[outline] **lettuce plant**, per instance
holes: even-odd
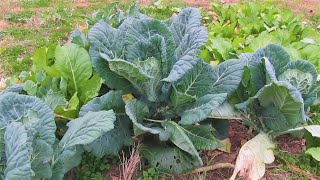
[[[146,17],[142,15],[125,18],[118,27],[113,27],[102,20],[89,29],[88,38],[90,45],[89,52],[94,69],[108,87],[117,90],[94,99],[80,110],[80,117],[83,112],[114,109],[117,116],[116,127],[113,133],[107,133],[101,138],[85,147],[90,151],[99,156],[117,152],[121,146],[129,143],[127,136],[130,132],[127,124],[132,122],[134,135],[141,140],[143,147],[142,155],[146,158],[151,165],[162,171],[170,173],[183,173],[203,164],[197,150],[212,150],[217,148],[221,145],[215,135],[215,131],[210,122],[204,122],[211,111],[221,105],[232,92],[237,89],[243,73],[244,61],[232,60],[227,61],[214,68],[198,57],[199,48],[207,42],[207,29],[201,25],[201,17],[199,11],[194,8],[185,8],[177,15],[167,20],[159,20]],[[125,102],[121,101],[123,94]]]
[[[290,60],[289,54],[280,46],[271,44],[253,53],[240,54],[239,59],[246,62],[245,72],[243,76],[242,82],[235,94],[237,94],[233,100],[237,99],[239,103],[241,101],[243,102],[236,105],[236,107],[243,110],[247,109],[252,119],[257,120],[260,129],[267,131],[279,132],[283,132],[289,129],[299,127],[307,120],[306,111],[308,111],[309,107],[317,102],[320,85],[316,68],[309,62],[304,60]]]
[[[0,132],[1,136],[0,147],[0,173],[1,179],[63,179],[65,173],[80,163],[83,150],[83,146],[91,143],[102,136],[106,132],[111,131],[114,127],[114,122],[116,118],[115,114],[113,110],[106,111],[90,112],[86,113],[80,118],[74,119],[67,124],[68,129],[60,141],[55,137],[56,127],[53,110],[42,101],[34,96],[20,94],[16,92],[17,88],[10,88],[1,93],[0,98]]]
[[[22,72],[19,77],[24,81],[23,88],[29,95],[33,95],[41,99],[57,113],[72,118],[77,117],[80,107],[98,95],[103,80],[93,72],[93,70],[88,52],[80,46],[69,42],[68,44],[61,46],[52,45],[48,47],[44,47],[37,49],[33,57],[33,66],[31,72]]]

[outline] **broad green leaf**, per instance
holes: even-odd
[[[32,177],[35,178],[50,178],[52,175],[52,171],[51,167],[49,163],[51,161],[53,154],[53,150],[51,146],[44,141],[40,140],[35,140],[33,144],[32,160],[31,165],[33,172],[34,170],[35,176]]]
[[[115,111],[116,115],[119,115],[125,111],[124,108],[125,105],[122,99],[122,92],[120,91],[109,91],[108,93],[104,95],[93,99],[86,104],[81,107],[80,111],[79,116],[83,116],[89,112],[92,111],[92,112],[96,112],[104,110],[108,110],[112,109]]]
[[[215,69],[214,67],[213,76],[214,78],[212,87],[211,92],[213,94],[223,93],[227,93],[229,95],[237,89],[241,81],[244,69],[245,62],[240,60],[234,59],[235,60],[230,60],[220,63]]]
[[[267,58],[273,66],[277,75],[278,74],[281,70],[283,68],[288,64],[290,60],[290,56],[286,51],[285,49],[278,45],[272,44],[269,45],[255,52],[252,57],[251,61],[261,61],[262,58]]]
[[[163,49],[160,51],[165,52],[165,59],[161,59],[162,63],[161,62],[162,67],[162,71],[166,76],[167,74],[171,68],[173,62],[173,58],[175,47],[175,43],[171,32],[167,26],[162,22],[158,20],[149,18],[144,18],[142,19],[138,19],[134,20],[133,24],[134,25],[129,27],[126,33],[126,40],[125,40],[128,51],[129,52],[133,50],[137,53],[135,48],[137,42],[141,42],[142,44],[151,43],[154,48],[155,43],[157,42],[161,42],[159,36],[163,37],[164,42],[165,46],[163,44],[161,48],[165,48],[165,50]],[[154,56],[152,57],[159,58],[159,56]],[[150,55],[146,57],[151,57]]]
[[[152,81],[153,77],[147,74],[147,72],[143,71],[139,66],[127,61],[118,59],[114,59],[116,60],[109,60],[109,66],[112,71],[119,75],[120,75],[125,78],[137,89],[140,94],[151,93],[147,91],[149,87],[148,82]],[[153,97],[149,95],[151,101]]]
[[[59,180],[63,179],[65,174],[73,168],[79,166],[81,162],[81,156],[83,152],[82,148],[79,146],[69,148],[62,151],[60,151],[64,148],[60,146],[62,145],[57,143],[55,146],[55,148],[54,153],[55,151],[54,157],[56,158],[53,165],[52,166],[52,177],[49,179],[54,180]]]
[[[185,75],[188,71],[192,69],[194,65],[198,62],[198,58],[196,56],[201,52],[200,47],[206,43],[208,39],[207,29],[201,25],[201,18],[199,10],[195,8],[185,8],[176,16],[172,18],[172,22],[170,26],[170,30],[172,31],[173,36],[176,43],[177,47],[174,54],[175,56],[175,61],[169,75],[163,80],[169,82],[175,82]]]
[[[180,174],[185,172],[189,172],[196,168],[200,166],[201,164],[198,159],[192,156],[188,153],[178,148],[174,147],[167,147],[161,146],[157,144],[145,143],[142,152],[142,156],[146,158],[149,163],[150,164],[154,167],[161,172],[169,173],[174,174]]]
[[[97,74],[105,80],[105,84],[109,87],[113,89],[117,89],[127,91],[131,88],[129,81],[122,77],[118,75],[109,69],[108,61],[104,60],[100,55],[100,53],[106,54],[109,59],[120,58],[124,58],[124,42],[125,34],[120,30],[115,29],[111,27],[111,26],[104,22],[99,22],[90,29],[88,33],[88,37],[90,45],[89,53],[92,61],[92,65]]]
[[[28,143],[28,141],[27,132],[22,123],[18,122],[11,122],[7,127],[4,136],[5,148],[6,156],[6,160],[5,179],[8,180],[31,179],[32,172],[31,167],[31,156],[32,150],[31,143]]]
[[[85,145],[91,143],[95,140],[100,137],[105,133],[113,129],[114,127],[114,122],[116,119],[115,115],[112,109],[108,111],[90,112],[89,112],[85,115],[82,117],[73,120],[68,123],[67,126],[69,127],[67,131],[64,135],[60,142],[60,143],[63,147],[64,150],[71,148],[76,145]]]
[[[55,63],[57,68],[60,72],[63,77],[70,82],[71,86],[72,89],[79,92],[80,86],[88,80],[92,75],[92,70],[91,63],[89,55],[84,48],[82,48],[79,46],[75,44],[67,44],[69,45],[61,46],[57,46],[55,53]]]
[[[306,154],[308,154],[312,156],[312,157],[318,161],[320,161],[320,147],[316,147],[312,148],[309,148],[306,152]]]
[[[223,119],[241,119],[241,115],[239,111],[234,108],[235,107],[230,104],[231,103],[225,102],[218,107],[214,109],[213,110],[208,117],[210,118]]]
[[[130,119],[125,116],[121,115],[122,116],[118,115],[114,125],[114,129],[111,130],[89,144],[85,146],[84,147],[85,150],[92,153],[96,156],[101,158],[102,157],[106,155],[118,155],[119,152],[123,146],[128,146],[132,145],[133,142],[131,138],[130,125]]]
[[[139,129],[143,131],[152,133],[153,134],[159,134],[160,132],[159,130],[152,128],[147,127],[143,125],[143,122],[144,118],[148,117],[149,113],[149,109],[147,105],[144,103],[135,99],[131,99],[125,106],[125,111],[126,113],[129,117],[134,125],[135,126]]]
[[[49,106],[52,110],[54,110],[59,106],[63,107],[64,108],[67,106],[67,102],[64,95],[58,92],[53,92],[51,89],[48,93],[48,94],[45,95],[43,99],[44,103]]]
[[[199,60],[195,66],[184,76],[182,78],[176,85],[175,87],[178,92],[182,94],[186,94],[191,96],[200,97],[206,94],[210,91],[212,87],[212,83],[214,80],[214,70],[210,65]]]
[[[25,90],[28,94],[33,95],[35,95],[37,92],[37,84],[30,80],[27,80],[23,85],[23,90]]]
[[[201,18],[200,11],[196,8],[185,8],[176,16],[172,17],[172,22],[170,26],[170,30],[173,32],[173,35],[176,45],[179,46],[183,39],[185,35],[191,32],[195,28],[199,27],[201,24]]]
[[[187,126],[180,127],[186,134],[190,139],[194,146],[197,150],[213,150],[218,148],[221,146],[219,141],[214,135],[215,129],[210,125],[197,125],[199,126],[194,125],[191,125]]]
[[[113,109],[116,114],[115,128],[110,131],[106,133],[102,136],[84,147],[86,151],[92,152],[95,156],[101,157],[105,155],[116,155],[123,146],[127,146],[132,144],[130,133],[129,125],[130,120],[124,116],[124,107],[125,105],[122,99],[122,93],[119,91],[110,91],[110,92],[100,97],[95,98],[82,107],[80,111],[80,116],[84,115],[90,111],[94,112],[104,110],[108,110]]]
[[[56,126],[54,120],[54,115],[52,110],[39,99],[33,96],[21,95],[14,93],[6,93],[0,96],[0,128],[4,128],[12,122],[22,122],[25,124],[29,121],[23,122],[25,115],[26,117],[29,112],[34,112],[36,117],[38,120],[30,124],[34,129],[35,135],[39,136],[39,139],[43,140],[47,143],[51,145],[55,142],[55,136]]]
[[[200,60],[197,56],[200,52],[200,47],[205,44],[208,38],[207,36],[207,32],[206,28],[202,27],[199,27],[184,36],[182,41],[175,51],[175,57],[176,61],[172,68],[169,75],[163,80],[169,82],[174,82],[180,79],[189,71],[194,68],[194,67]]]
[[[90,79],[82,83],[79,87],[79,99],[82,101],[80,102],[86,103],[98,95],[100,89],[103,82],[101,78],[98,76],[94,74]]]
[[[169,139],[178,147],[182,150],[188,153],[197,159],[201,166],[203,164],[201,159],[195,147],[190,139],[187,135],[186,133],[179,125],[172,121],[164,121],[162,124],[163,128],[164,126],[165,131],[167,131],[171,133],[171,135]]]
[[[249,105],[253,105],[254,111],[262,120],[265,126],[269,129],[278,132],[285,131],[291,128],[295,128],[302,123],[304,123],[306,118],[304,113],[303,100],[299,91],[291,85],[286,82],[275,82],[267,85],[263,88],[253,97],[249,98],[249,100],[243,103],[235,105],[240,109],[246,109]],[[255,101],[260,104],[261,108],[254,105]]]
[[[220,55],[221,56],[215,57],[214,56],[215,60],[219,60],[221,61],[225,60],[230,59],[231,55],[230,53],[234,52],[233,51],[233,47],[231,43],[231,42],[227,41],[229,40],[221,37],[213,37],[215,38],[210,38],[209,42],[210,42],[209,48],[208,46],[207,48],[211,51],[212,51],[216,50]]]
[[[183,107],[195,101],[196,100],[196,96],[192,96],[188,94],[184,93],[178,91],[174,85],[172,91],[170,98],[171,101],[174,108],[175,109],[178,111]]]
[[[189,107],[184,111],[181,114],[181,119],[178,124],[189,125],[190,125],[201,121],[207,118],[210,113],[216,108],[217,108],[225,101],[227,97],[227,93],[222,93],[218,94],[208,94],[197,99],[194,104]]]

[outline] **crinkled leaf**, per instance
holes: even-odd
[[[179,125],[172,121],[164,121],[162,124],[163,128],[164,126],[165,131],[167,131],[171,133],[171,135],[169,139],[178,147],[184,151],[188,153],[197,159],[201,166],[203,164],[201,159],[195,147],[190,139],[187,135],[186,133]]]
[[[147,127],[142,124],[144,118],[148,117],[149,113],[149,109],[147,105],[144,103],[136,99],[132,99],[125,105],[125,109],[126,113],[129,117],[134,125],[139,129],[143,131],[152,133],[153,134],[159,134],[160,132],[159,130],[152,128]]]
[[[261,118],[265,126],[269,129],[276,131],[285,131],[291,128],[293,128],[304,122],[306,118],[304,113],[303,100],[299,91],[295,88],[286,82],[277,82],[275,81],[261,89],[255,96],[250,98],[246,102],[236,105],[237,108],[242,109],[247,108],[250,104],[253,105],[253,109],[257,115]],[[254,102],[258,102],[260,104],[261,108],[255,105],[254,106]]]
[[[227,119],[237,119],[241,118],[241,115],[239,111],[234,108],[231,104],[226,101],[218,107],[214,109],[213,110],[208,117],[210,118]]]
[[[152,101],[156,101],[157,99],[157,89],[159,89],[158,84],[160,82],[159,77],[159,69],[160,65],[157,60],[153,58],[149,58],[148,60],[140,62],[135,64],[124,60],[119,59],[109,60],[109,66],[112,71],[121,76],[127,79],[138,91],[141,95],[145,95],[146,94],[148,98],[148,100]]]
[[[80,112],[80,116],[84,115],[90,111],[96,112],[97,111],[114,109],[117,118],[115,122],[115,128],[112,130],[106,133],[102,136],[84,147],[86,151],[92,152],[95,156],[101,157],[105,155],[116,155],[123,146],[131,145],[132,141],[131,139],[129,125],[130,125],[129,120],[126,116],[123,115],[124,111],[124,107],[125,105],[122,99],[122,93],[119,91],[112,91],[100,97],[98,97],[89,102],[81,108]]]
[[[24,179],[31,179],[32,172],[31,167],[31,156],[32,150],[31,143],[26,142],[28,141],[27,132],[22,123],[18,122],[11,122],[7,127],[4,136],[6,159],[5,180]]]
[[[35,176],[32,177],[35,178],[50,178],[52,175],[52,171],[51,167],[49,163],[50,162],[53,155],[53,148],[48,144],[44,141],[40,140],[35,140],[33,144],[32,160],[31,165],[32,169],[34,172]]]
[[[181,127],[182,129],[190,139],[194,146],[197,150],[213,150],[218,148],[221,146],[219,141],[214,135],[215,129],[210,125],[197,125],[199,126],[193,125],[187,125],[189,126],[185,126]]]
[[[6,93],[0,96],[0,127],[3,128],[12,122],[19,121],[23,121],[24,117],[31,111],[35,113],[38,120],[33,123],[32,126],[34,129],[34,135],[38,134],[39,138],[43,140],[47,143],[51,145],[55,142],[55,134],[56,126],[54,120],[54,115],[52,110],[39,99],[33,96],[21,95],[14,93]],[[26,122],[22,122],[25,124]]]
[[[104,22],[100,21],[91,28],[88,33],[88,37],[90,45],[89,53],[92,61],[92,65],[97,74],[105,80],[104,84],[105,83],[108,87],[116,89],[128,91],[131,87],[129,82],[124,78],[116,74],[109,69],[108,62],[101,57],[99,53],[103,53],[107,55],[109,59],[120,58],[124,58],[124,40],[125,34],[120,30],[115,29],[111,27],[111,26]]]
[[[160,146],[157,144],[144,144],[144,147],[142,151],[142,154],[152,166],[156,168],[161,172],[176,174],[184,173],[185,172],[189,172],[202,164],[201,163],[196,157],[194,157],[188,153],[178,148],[174,147],[166,147]]]
[[[207,118],[210,113],[216,108],[220,106],[226,99],[228,94],[224,93],[219,93],[221,94],[208,94],[197,99],[194,104],[189,107],[184,111],[181,114],[181,119],[178,124],[189,125],[190,125],[201,121]]]
[[[188,71],[192,69],[195,64],[197,63],[198,59],[196,56],[201,52],[200,47],[206,43],[208,39],[207,29],[201,25],[201,18],[199,10],[195,8],[184,8],[177,16],[173,17],[172,23],[170,26],[171,31],[172,31],[175,42],[176,42],[177,48],[175,51],[175,62],[171,70],[169,75],[163,80],[169,82],[174,82],[178,80],[185,75]]]
[[[145,44],[151,43],[153,48],[155,48],[155,45],[160,43],[162,44],[162,48],[166,48],[164,49],[157,53],[165,53],[165,58],[161,59],[162,69],[163,74],[167,76],[167,74],[171,68],[173,62],[173,58],[175,47],[175,43],[172,34],[167,26],[162,22],[158,20],[149,18],[144,18],[142,19],[137,19],[133,22],[133,26],[129,27],[126,33],[126,44],[129,54],[131,50],[132,51],[136,51],[136,43]],[[151,54],[146,57],[152,57],[159,58],[159,56]],[[165,47],[162,41],[162,40],[159,36],[163,37],[165,43]],[[164,54],[161,56],[164,57]],[[150,51],[151,49],[147,50]],[[159,45],[158,48],[159,50]]]
[[[262,132],[256,136],[252,139],[244,144],[241,148],[238,156],[236,162],[235,168],[232,176],[229,180],[235,180],[237,175],[238,174],[246,179],[258,179],[262,178],[265,172],[265,164],[269,164],[273,162],[275,158],[273,152],[273,148],[274,150],[275,146],[269,138],[267,134],[266,134]]]
[[[68,149],[71,148],[76,145],[84,145],[88,144],[92,142],[96,139],[100,137],[105,133],[113,129],[114,127],[114,122],[116,119],[115,115],[112,109],[108,111],[90,112],[89,112],[85,115],[82,117],[73,120],[68,123],[67,126],[69,127],[67,131],[63,137],[60,142],[64,149]]]
[[[175,87],[180,94],[185,94],[193,96],[200,97],[206,94],[210,91],[212,87],[212,83],[214,80],[214,70],[210,65],[206,63],[201,60],[199,60],[195,66],[177,83]]]
[[[123,116],[117,116],[117,120],[115,122],[115,128],[111,130],[89,144],[85,146],[84,147],[85,150],[92,153],[96,156],[101,158],[102,157],[106,155],[117,155],[122,147],[132,145],[132,141],[130,131],[130,119],[122,115]]]
[[[23,89],[23,85],[19,84],[11,86],[10,86],[5,89],[4,90],[0,92],[0,95],[2,95],[6,93],[12,92],[13,93],[20,93]]]
[[[245,64],[244,61],[233,59],[235,60],[231,60],[225,61],[221,63],[214,69],[213,74],[214,78],[212,87],[211,92],[213,94],[223,93],[227,93],[229,95],[237,89],[241,81],[244,67]]]
[[[55,111],[56,107],[60,106],[64,108],[67,106],[67,102],[64,95],[58,92],[53,92],[51,89],[48,93],[48,94],[45,95],[43,99],[45,104],[49,106],[53,111],[54,109]]]
[[[170,99],[175,110],[176,109],[177,111],[181,110],[179,109],[185,106],[188,105],[196,100],[196,96],[192,96],[188,94],[184,93],[178,91],[174,85],[173,88],[170,98]]]

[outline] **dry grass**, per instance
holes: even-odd
[[[139,144],[137,145],[132,147],[129,158],[124,155],[124,153],[122,153],[122,155],[120,167],[120,179],[123,180],[132,180],[136,176],[138,168],[140,165],[140,153],[141,145]]]

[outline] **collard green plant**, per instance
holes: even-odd
[[[0,132],[1,136],[0,155],[0,173],[1,179],[63,179],[65,173],[80,163],[83,150],[83,146],[87,145],[93,142],[104,134],[114,129],[114,122],[116,118],[113,110],[105,111],[89,112],[78,118],[71,121],[67,124],[68,129],[60,141],[55,136],[56,127],[53,110],[41,100],[34,96],[19,94],[15,92],[6,91],[1,93],[0,98]]]
[[[242,82],[231,100],[234,102],[243,102],[235,105],[238,109],[247,110],[247,113],[251,115],[251,119],[256,120],[259,125],[259,128],[266,131],[283,132],[289,129],[299,127],[308,119],[306,113],[311,105],[317,103],[318,94],[320,87],[319,81],[317,80],[318,76],[316,68],[309,62],[304,60],[290,60],[289,54],[280,46],[271,44],[261,49],[254,53],[241,54],[239,57],[240,61],[245,61],[247,65],[243,77]]]
[[[210,123],[203,123],[211,112],[222,104],[228,96],[236,90],[241,80],[244,65],[243,61],[232,60],[222,63],[216,69],[201,60],[198,56],[201,46],[207,42],[207,29],[201,25],[201,17],[199,11],[194,8],[185,8],[177,15],[167,20],[159,20],[146,17],[142,15],[134,18],[128,17],[117,27],[101,21],[88,30],[88,38],[90,45],[89,52],[94,69],[108,87],[118,90],[94,99],[81,109],[80,116],[83,112],[114,109],[117,116],[114,132],[109,132],[93,143],[84,148],[100,156],[116,152],[124,145],[130,145],[129,128],[126,124],[133,124],[134,135],[141,138],[144,147],[142,153],[149,163],[160,171],[171,173],[182,173],[193,169],[203,164],[197,150],[213,150],[220,146],[219,140],[215,136],[215,130]],[[133,96],[123,102],[121,96],[129,93]],[[111,148],[108,144],[116,145]]]

